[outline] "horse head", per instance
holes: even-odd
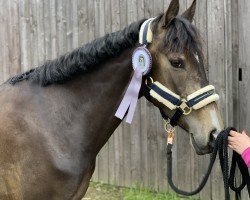
[[[152,34],[152,41],[149,45],[148,48],[152,56],[152,62],[153,66],[150,75],[154,81],[156,80],[182,99],[187,99],[188,95],[201,90],[203,88],[209,84],[208,80],[206,76],[204,65],[204,59],[202,51],[202,40],[198,31],[192,23],[194,16],[196,4],[196,0],[194,0],[191,6],[182,14],[178,16],[179,8],[179,0],[172,0],[169,7],[165,13],[152,20],[151,24]],[[213,100],[205,105],[198,109],[192,109],[191,113],[187,115],[183,115],[178,121],[178,125],[188,132],[190,133],[190,139],[197,154],[205,154],[211,152],[211,142],[224,127],[220,112],[217,105]],[[175,110],[168,107],[154,99],[152,101],[164,114],[170,118],[174,115]]]

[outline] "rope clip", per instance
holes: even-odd
[[[167,144],[173,144],[173,140],[175,135],[175,127],[172,127],[170,123],[170,119],[166,120],[164,120],[165,122],[165,131],[167,132],[166,137],[167,135]]]

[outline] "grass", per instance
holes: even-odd
[[[127,188],[104,184],[91,182],[87,192],[85,196],[82,200],[191,200],[191,198],[181,198],[179,197],[175,194],[165,193],[161,193],[150,191],[146,189],[140,188]]]

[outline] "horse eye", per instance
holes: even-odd
[[[175,68],[184,68],[184,64],[182,60],[170,60],[171,65]]]

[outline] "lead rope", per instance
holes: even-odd
[[[193,191],[189,192],[181,190],[174,185],[172,178],[172,138],[172,134],[170,134],[170,139],[168,139],[167,150],[167,174],[168,182],[172,189],[177,193],[181,195],[189,196],[194,195],[200,192],[204,187],[207,181],[210,174],[216,158],[218,152],[219,156],[220,164],[223,175],[224,186],[225,192],[225,200],[230,200],[229,187],[234,191],[236,195],[236,199],[239,200],[240,198],[240,193],[243,188],[247,186],[248,193],[250,198],[250,178],[247,166],[243,160],[240,155],[233,151],[232,162],[230,172],[230,177],[229,175],[228,152],[228,137],[230,130],[236,130],[230,127],[220,132],[214,144],[214,147],[210,158],[210,162],[206,173],[197,189]],[[242,183],[237,188],[234,184],[235,176],[236,162],[240,170],[242,178]]]

